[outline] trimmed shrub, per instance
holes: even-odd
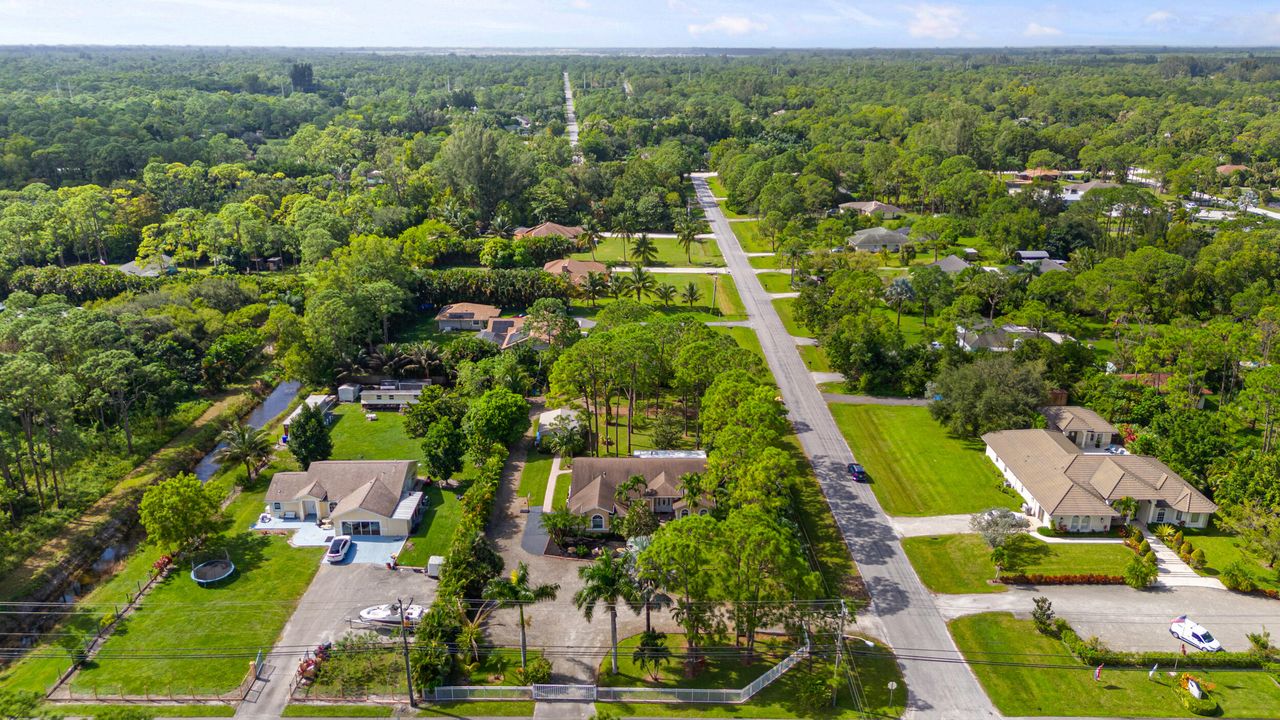
[[[1241,592],[1252,592],[1258,588],[1247,565],[1241,560],[1237,560],[1224,567],[1219,578],[1228,589]]]
[[[1183,707],[1193,714],[1199,716],[1209,716],[1216,715],[1218,711],[1218,703],[1206,693],[1200,698],[1194,697],[1190,691],[1176,684],[1173,689]]]
[[[1154,582],[1158,574],[1157,565],[1142,558],[1136,556],[1125,566],[1123,578],[1125,583],[1136,589],[1141,589],[1149,586]]]
[[[1144,561],[1154,565],[1158,566],[1158,560],[1156,555],[1153,550],[1149,550],[1141,557]]]
[[[1015,573],[1003,575],[997,580],[1003,584],[1018,585],[1030,584],[1035,585],[1113,585],[1124,584],[1124,578],[1120,576],[1101,574],[1076,574],[1054,575]]]
[[[1185,558],[1189,558],[1195,549],[1190,542],[1183,542],[1179,548],[1179,555]]]
[[[1144,538],[1141,543],[1138,547],[1138,553],[1144,556],[1151,552],[1151,547],[1149,541]]]
[[[1172,540],[1167,543],[1172,548],[1176,549],[1182,547],[1185,542],[1184,533],[1180,530],[1174,533]]]
[[[1196,548],[1190,557],[1190,565],[1195,569],[1202,569],[1206,566],[1207,562],[1203,548]]]
[[[524,685],[541,684],[546,683],[550,680],[552,668],[550,662],[546,658],[540,657],[534,657],[527,661],[526,667],[515,671],[515,674],[520,684]]]

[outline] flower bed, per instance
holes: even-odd
[[[1117,585],[1125,583],[1123,576],[1100,574],[1075,574],[1055,575],[1033,574],[1006,574],[997,579],[999,583],[1013,585]]]

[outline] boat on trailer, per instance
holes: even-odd
[[[398,604],[384,604],[366,608],[360,611],[359,618],[362,622],[373,624],[400,625],[402,621]],[[404,623],[412,626],[418,624],[426,613],[426,607],[414,604],[408,605],[404,613]]]

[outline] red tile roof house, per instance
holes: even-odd
[[[544,264],[544,271],[556,275],[562,276],[575,286],[581,286],[586,279],[589,273],[594,272],[606,277],[610,276],[610,268],[602,262],[570,259],[559,259],[550,261]]]
[[[1005,430],[985,434],[986,453],[1008,482],[1026,501],[1024,510],[1042,524],[1075,532],[1105,532],[1124,520],[1110,504],[1127,495],[1140,503],[1135,520],[1150,524],[1169,523],[1192,528],[1205,528],[1217,506],[1161,461],[1152,457],[1129,454],[1108,444],[1105,449],[1097,446],[1092,438],[1098,437],[1115,439],[1116,429],[1086,408],[1072,407],[1048,408],[1050,429]],[[1061,432],[1055,422],[1063,423]]]
[[[585,231],[581,226],[566,226],[551,222],[546,222],[533,227],[523,227],[517,228],[513,235],[517,238],[529,236],[536,237],[558,236],[570,239],[575,239]]]

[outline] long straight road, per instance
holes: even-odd
[[[884,640],[913,659],[899,661],[909,688],[908,717],[954,718],[999,717],[976,678],[962,662],[932,595],[925,589],[903,551],[887,517],[868,486],[851,482],[844,468],[855,459],[792,340],[707,185],[705,172],[692,176],[696,194],[710,224],[783,397],[801,443],[814,468],[837,523],[872,596],[872,605],[861,612],[874,614],[885,630]]]
[[[566,131],[573,153],[573,162],[581,164],[583,156],[578,148],[579,140],[579,130],[574,103],[573,95],[568,72],[564,71],[563,76],[566,117]]]

